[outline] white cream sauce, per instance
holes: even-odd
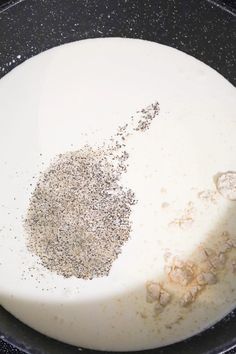
[[[181,340],[194,334],[216,322],[236,305],[236,288],[235,275],[228,269],[216,285],[211,286],[199,296],[193,305],[183,310],[179,305],[178,293],[174,294],[173,301],[156,320],[153,316],[153,307],[145,301],[145,283],[149,280],[165,282],[164,255],[167,249],[185,259],[189,259],[201,242],[213,242],[221,230],[236,231],[236,202],[230,202],[219,196],[216,204],[200,202],[198,195],[200,191],[215,188],[213,178],[219,172],[236,171],[236,89],[214,70],[197,60],[177,50],[147,41],[114,38],[86,40],[61,46],[38,55],[19,66],[0,81],[0,149],[1,153],[0,166],[0,303],[20,320],[44,334],[74,345],[107,350],[131,350],[157,347]],[[128,172],[123,179],[123,183],[134,190],[138,203],[134,207],[132,216],[133,228],[130,239],[125,245],[122,253],[115,262],[108,277],[87,281],[74,278],[66,279],[50,272],[37,263],[38,259],[27,251],[22,219],[25,215],[30,195],[36,183],[40,171],[45,168],[56,154],[79,148],[86,143],[98,144],[112,136],[120,125],[128,122],[133,113],[155,101],[160,103],[160,113],[147,132],[134,134],[127,143],[127,149],[130,155]],[[194,223],[184,230],[170,227],[170,222],[179,216],[190,201],[195,205]],[[162,203],[168,203],[169,207],[163,208]],[[175,324],[181,315],[182,320]]]

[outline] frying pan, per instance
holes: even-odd
[[[4,75],[25,60],[41,52],[58,45],[82,39],[100,37],[120,37],[139,38],[161,43],[181,50],[208,64],[219,72],[233,84],[236,85],[236,10],[217,0],[107,0],[100,1],[96,0],[20,0],[8,2],[7,6],[0,8],[0,78]],[[142,353],[177,354],[209,354],[225,352],[236,345],[236,311],[234,311],[217,324],[202,333],[182,342],[162,348],[146,351]],[[78,348],[64,344],[40,334],[20,322],[0,306],[0,337],[10,343],[28,353],[37,354],[78,354],[79,350],[89,353],[94,353],[95,351]]]

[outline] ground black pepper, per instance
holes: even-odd
[[[131,123],[119,128],[118,132],[109,142],[98,148],[85,146],[79,150],[60,154],[41,175],[31,197],[26,218],[24,222],[27,233],[27,241],[28,249],[39,257],[43,265],[50,270],[66,277],[74,276],[79,278],[90,279],[108,275],[113,262],[118,256],[124,244],[128,239],[131,231],[130,215],[132,206],[135,202],[134,192],[120,184],[121,175],[127,171],[128,154],[125,149],[125,142],[128,136],[135,131],[144,131],[148,129],[152,120],[159,114],[159,104],[155,103],[140,111],[131,119]]]

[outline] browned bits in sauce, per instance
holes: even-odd
[[[173,286],[176,285],[178,290],[172,293],[174,298],[176,292],[178,297],[180,297],[180,302],[181,306],[187,306],[193,303],[201,292],[205,290],[207,286],[211,286],[217,283],[221,271],[225,269],[227,261],[233,248],[236,248],[236,241],[227,230],[218,235],[217,242],[211,248],[204,245],[199,246],[194,255],[194,262],[184,261],[176,257],[172,257],[169,252],[164,255],[165,265],[165,271],[167,276],[165,284],[168,283]],[[232,272],[236,273],[236,259],[230,259],[230,268]]]
[[[216,180],[216,187],[219,193],[225,198],[232,201],[236,201],[236,172],[234,171],[230,171],[220,174]]]
[[[169,292],[159,283],[152,281],[151,282],[147,282],[146,287],[146,301],[149,303],[154,304],[154,312],[155,316],[159,315],[171,301],[171,296]]]

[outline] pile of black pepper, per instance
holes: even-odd
[[[114,261],[121,251],[122,247],[129,237],[131,229],[130,215],[132,206],[135,202],[134,192],[120,184],[121,175],[127,171],[128,154],[125,150],[125,141],[130,134],[137,130],[144,131],[149,128],[151,121],[159,114],[159,104],[155,103],[137,113],[138,120],[136,126],[133,116],[130,124],[119,128],[118,132],[108,145],[98,148],[85,146],[79,150],[60,154],[41,175],[31,197],[25,222],[28,249],[39,257],[42,264],[51,271],[66,277],[74,276],[79,278],[90,279],[108,275]]]

